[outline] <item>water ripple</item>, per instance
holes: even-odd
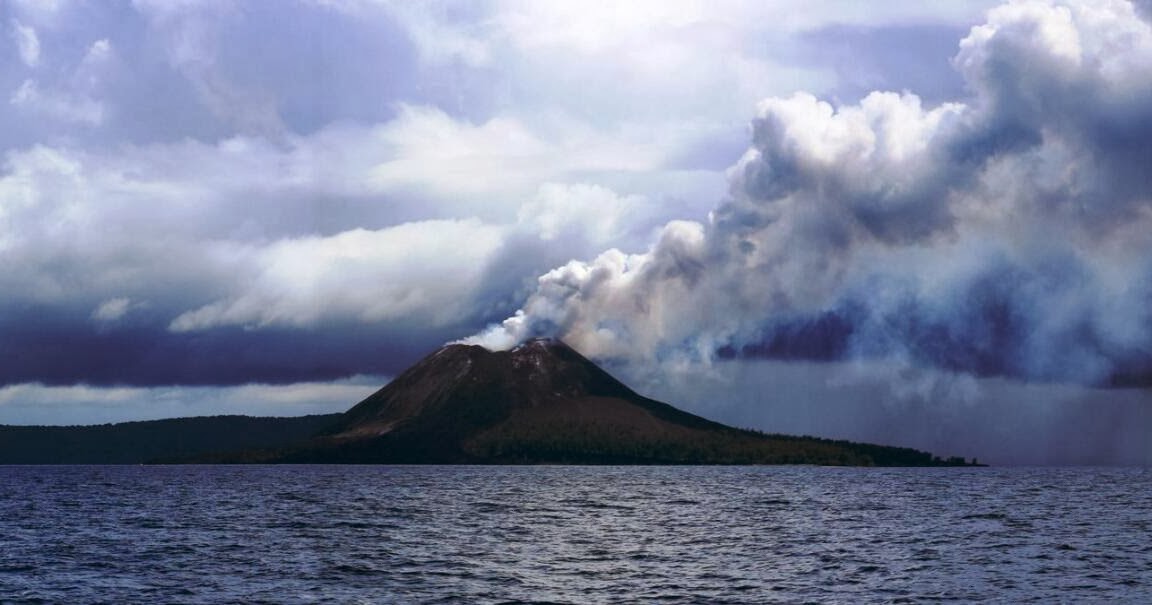
[[[1151,473],[1138,469],[838,469],[803,467],[263,467],[0,467],[0,603],[160,602],[165,603],[686,603],[995,601],[1000,602],[1105,601],[1152,602]]]

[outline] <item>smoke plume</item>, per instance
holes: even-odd
[[[752,122],[750,147],[729,171],[730,193],[704,222],[670,222],[647,251],[636,255],[612,249],[589,261],[573,261],[541,276],[536,290],[515,315],[469,339],[497,349],[541,333],[557,334],[585,353],[604,360],[668,362],[740,357],[798,360],[874,360],[987,376],[1093,385],[1152,384],[1152,104],[1152,25],[1130,3],[1117,0],[1067,3],[1019,2],[996,8],[962,40],[952,62],[970,92],[965,98],[929,107],[912,92],[873,92],[854,104],[835,105],[805,93],[762,101]]]

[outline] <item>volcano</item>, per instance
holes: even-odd
[[[298,445],[273,451],[249,451],[215,460],[225,462],[474,464],[561,463],[590,464],[791,464],[935,466],[965,464],[962,459],[943,460],[916,450],[805,437],[773,435],[726,426],[641,396],[558,339],[533,339],[509,351],[491,351],[480,346],[453,344],[442,347],[340,416],[336,422],[314,438]]]

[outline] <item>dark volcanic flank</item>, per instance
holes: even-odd
[[[509,351],[491,351],[479,346],[452,344],[437,350],[341,416],[324,434],[295,448],[242,453],[217,460],[259,462],[434,463],[720,464],[757,464],[908,465],[963,464],[959,460],[941,461],[916,450],[759,433],[725,426],[639,395],[564,343],[553,339],[533,339]]]

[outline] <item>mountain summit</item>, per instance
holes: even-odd
[[[480,346],[456,344],[447,345],[419,362],[386,386],[345,413],[337,429],[342,437],[373,434],[383,435],[408,423],[435,419],[439,425],[458,425],[462,421],[482,422],[490,418],[505,418],[519,410],[543,408],[554,414],[565,414],[577,410],[591,398],[639,398],[635,393],[562,342],[554,339],[532,339],[509,351],[492,352]]]
[[[319,436],[296,447],[276,451],[249,452],[225,459],[233,461],[378,463],[518,463],[663,464],[765,464],[798,463],[853,465],[914,465],[963,464],[959,459],[943,461],[917,450],[768,434],[731,428],[641,396],[564,343],[555,339],[532,339],[509,351],[492,351],[476,345],[450,344],[432,353],[348,411]]]

